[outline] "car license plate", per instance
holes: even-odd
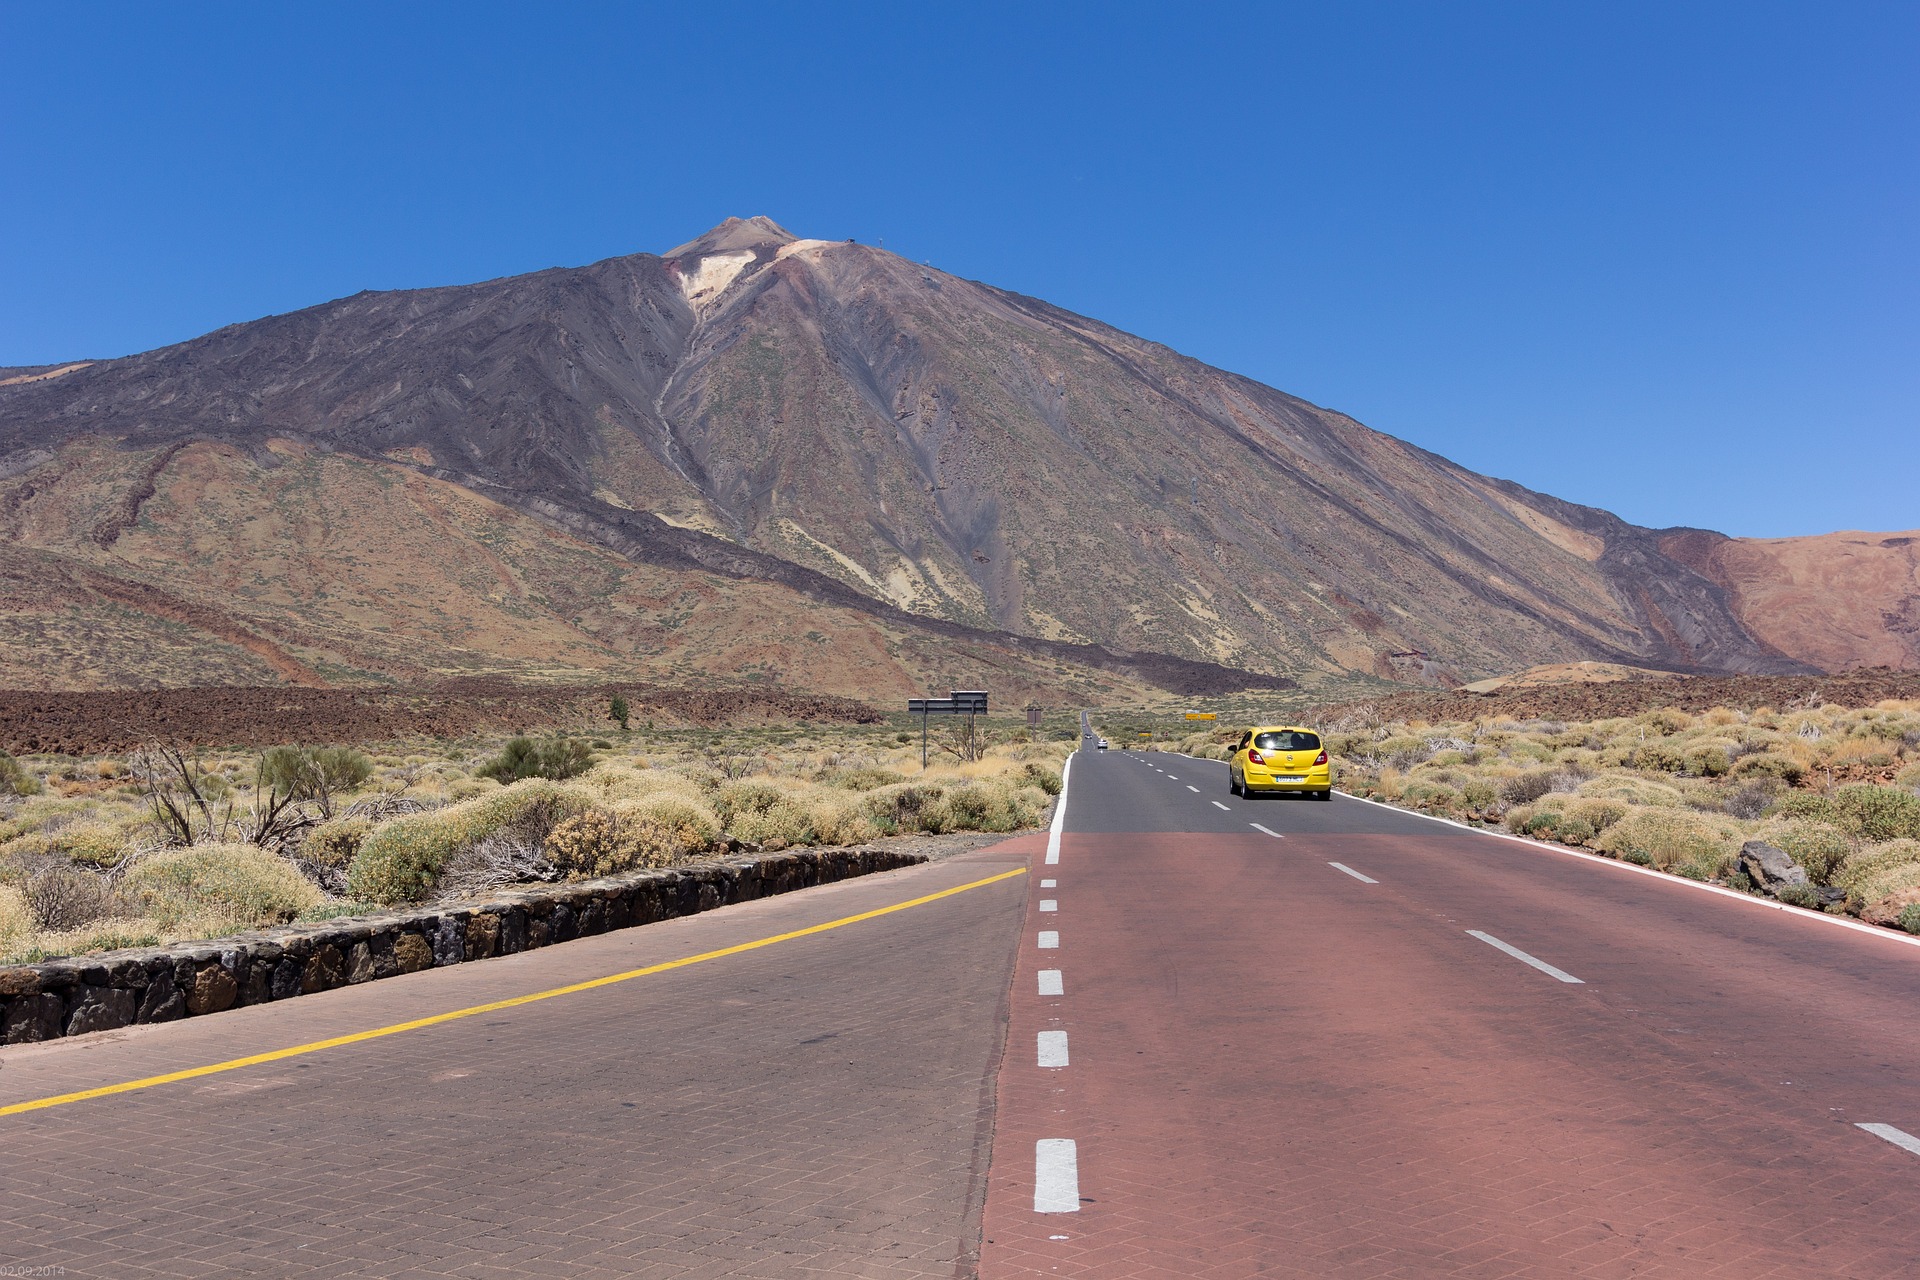
[[[1304,775],[1275,775],[1275,782],[1293,783],[1306,780]]]

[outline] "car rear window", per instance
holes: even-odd
[[[1317,750],[1322,746],[1319,737],[1314,733],[1289,730],[1256,734],[1252,745],[1261,750],[1284,751],[1298,751]]]

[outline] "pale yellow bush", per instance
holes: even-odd
[[[1708,879],[1726,874],[1732,867],[1745,836],[1733,821],[1687,810],[1664,808],[1636,807],[1596,838],[1594,848],[1619,858],[1698,879]]]
[[[24,893],[13,887],[0,885],[0,954],[11,953],[16,941],[33,931],[33,922]]]
[[[1683,802],[1682,792],[1673,786],[1632,775],[1615,773],[1584,781],[1577,789],[1576,794],[1583,797],[1614,800],[1630,806],[1665,807],[1679,807]]]
[[[300,846],[300,856],[316,864],[331,868],[342,869],[349,865],[365,838],[374,826],[373,821],[363,817],[348,817],[322,823],[312,829]]]
[[[120,896],[162,931],[230,931],[290,921],[302,911],[318,905],[324,896],[286,859],[249,845],[225,844],[170,850],[143,857],[128,870],[119,888]]]
[[[1833,883],[1848,892],[1850,899],[1869,905],[1901,893],[1920,888],[1920,841],[1903,839],[1869,847],[1849,858],[1833,878]]]

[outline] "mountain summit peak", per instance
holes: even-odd
[[[776,249],[799,239],[764,214],[747,218],[729,217],[704,234],[667,252],[664,257],[671,259],[706,256],[717,253]]]

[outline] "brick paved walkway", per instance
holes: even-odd
[[[1026,881],[1018,878],[896,915],[580,995],[190,1082],[0,1120],[0,1265],[64,1267],[66,1276],[948,1276],[971,1273],[990,1131],[991,1081]],[[951,860],[527,954],[137,1032],[7,1050],[0,1058],[0,1102],[16,1101],[303,1042],[709,950],[883,905],[1022,865],[1032,837]]]

